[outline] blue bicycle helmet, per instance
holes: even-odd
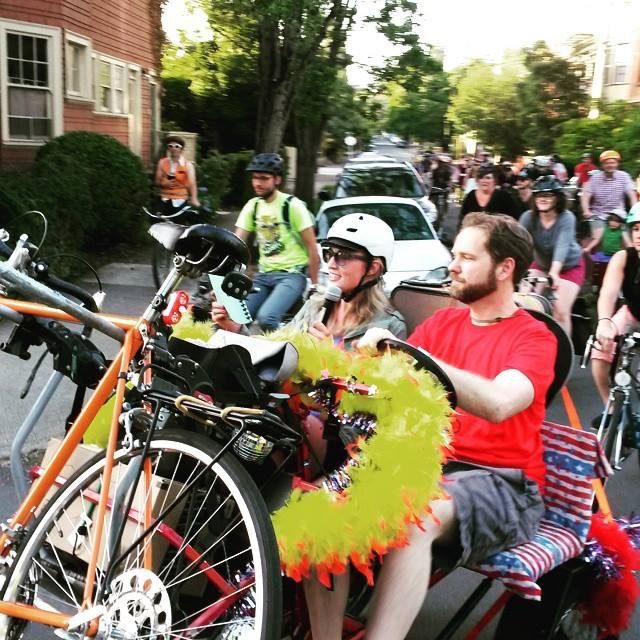
[[[269,173],[278,176],[282,175],[283,163],[283,159],[279,154],[270,152],[271,153],[261,153],[254,156],[250,163],[246,166],[246,171],[251,172]]]

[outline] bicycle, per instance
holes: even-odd
[[[617,337],[615,354],[610,373],[610,387],[609,396],[597,430],[597,437],[602,443],[605,454],[614,469],[620,469],[624,461],[636,450],[640,452],[640,411],[638,404],[640,397],[640,379],[638,379],[638,371],[640,351],[640,333],[634,332]],[[590,359],[591,351],[598,348],[595,336],[591,335],[589,339],[581,365],[584,369]],[[640,465],[640,453],[638,460]]]
[[[249,432],[263,431],[287,444],[294,441],[295,432],[272,412],[230,406],[206,418],[221,429],[217,439],[187,423],[191,430],[177,429],[176,392],[208,383],[202,367],[184,355],[172,356],[163,325],[177,313],[178,299],[170,296],[183,277],[210,271],[222,273],[234,289],[250,286],[238,269],[248,260],[247,246],[231,233],[208,225],[197,225],[181,235],[174,266],[140,319],[98,314],[75,303],[5,263],[0,263],[0,277],[6,288],[38,303],[2,297],[0,303],[3,317],[17,324],[7,346],[10,352],[24,354],[43,340],[62,355],[59,366],[64,375],[95,389],[46,467],[36,470],[37,480],[0,537],[3,575],[0,606],[0,638],[33,637],[42,626],[60,629],[66,638],[100,634],[104,637],[194,637],[206,628],[208,637],[246,636],[278,639],[282,599],[277,546],[265,504],[246,470],[229,451]],[[75,469],[73,456],[87,427],[116,389],[107,448]],[[83,323],[123,343],[112,363],[105,362],[95,347],[60,329],[62,321]],[[78,354],[94,355],[79,368]],[[71,341],[75,349],[62,348]]]

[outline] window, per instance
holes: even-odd
[[[2,137],[4,142],[40,144],[61,132],[62,98],[60,90],[59,55],[59,31],[53,28],[27,24],[7,20],[0,22],[0,59],[3,65],[2,76]]]
[[[71,98],[76,99],[90,100],[92,98],[91,81],[91,49],[90,40],[67,32],[66,35],[66,95]]]
[[[627,70],[630,62],[631,54],[631,48],[629,43],[621,43],[616,46],[615,51],[615,65],[613,71],[613,83],[625,83],[627,80]]]
[[[96,104],[96,110],[102,113],[119,114],[126,115],[128,112],[128,84],[127,86],[128,73],[127,66],[122,62],[103,56],[96,56],[96,93],[97,97]]]

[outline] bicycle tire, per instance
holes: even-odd
[[[173,264],[173,251],[170,251],[159,243],[155,243],[153,248],[152,263],[152,271],[153,279],[156,290],[160,288],[160,286],[168,274]]]
[[[153,517],[164,511],[184,485],[191,487],[179,504],[183,505],[161,522],[182,537],[177,552],[157,528],[132,550],[131,545],[142,532],[134,516],[144,508],[144,491],[136,492],[124,532],[118,541],[117,554],[130,550],[112,576],[110,601],[106,593],[96,602],[99,589],[104,586],[108,544],[102,544],[91,605],[102,604],[107,607],[100,624],[123,636],[124,626],[134,624],[136,637],[169,638],[197,637],[212,640],[246,637],[274,640],[281,638],[282,590],[277,545],[267,508],[255,484],[235,458],[227,454],[211,466],[221,447],[202,435],[170,429],[154,436],[148,454],[158,489]],[[71,615],[77,613],[85,582],[87,542],[91,542],[91,505],[96,503],[95,490],[106,459],[103,451],[75,472],[48,502],[37,517],[16,556],[3,590],[6,601],[39,602]],[[42,625],[0,616],[0,636],[7,640],[42,637]],[[116,454],[112,486],[127,485],[124,473],[134,457],[140,460],[142,446],[137,444],[130,453],[121,448]],[[154,565],[151,574],[141,567],[142,549],[153,543]],[[224,580],[226,595],[202,573],[213,568]],[[107,509],[103,541],[113,532],[116,509]],[[202,614],[210,604],[226,609],[214,620],[202,620]],[[179,551],[190,544],[196,555],[186,559]],[[192,625],[201,630],[193,636],[185,632]]]

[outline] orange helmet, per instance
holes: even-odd
[[[606,150],[601,153],[599,157],[599,161],[602,162],[606,160],[612,159],[620,161],[621,160],[621,156],[620,155],[617,151],[613,150]]]

